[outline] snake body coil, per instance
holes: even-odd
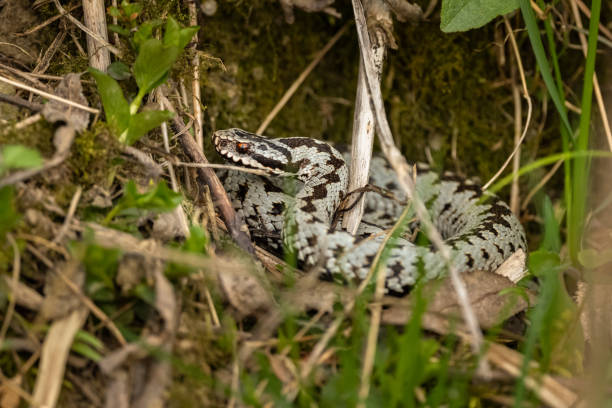
[[[306,267],[322,265],[328,274],[360,280],[365,277],[385,237],[381,232],[393,226],[403,208],[393,201],[368,192],[366,200],[366,209],[356,237],[342,230],[331,230],[330,225],[338,206],[347,192],[348,169],[343,155],[328,144],[314,139],[297,137],[277,139],[268,139],[237,128],[214,132],[213,141],[216,151],[227,160],[240,166],[267,171],[267,177],[229,170],[222,174],[222,181],[237,210],[243,214],[255,239],[274,249],[281,249],[281,238],[287,247],[295,249],[299,261]],[[526,250],[525,234],[518,220],[504,203],[492,195],[483,203],[481,189],[468,180],[461,179],[449,173],[441,176],[422,167],[417,170],[416,185],[418,194],[427,205],[430,215],[452,252],[451,262],[458,271],[479,270],[493,271],[517,250]],[[388,292],[401,295],[408,292],[421,273],[426,281],[444,275],[446,268],[443,259],[432,247],[418,246],[404,238],[397,238],[389,252],[386,265],[386,288]],[[393,173],[384,159],[375,156],[372,161],[370,183],[395,191],[399,199],[404,198]],[[287,186],[294,188],[293,194],[287,194]]]

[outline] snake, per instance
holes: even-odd
[[[474,181],[449,172],[438,174],[422,163],[413,167],[416,192],[426,205],[428,213],[450,251],[450,261],[425,239],[424,245],[412,242],[411,237],[419,235],[419,222],[409,222],[404,233],[392,240],[387,240],[386,236],[404,210],[406,197],[390,165],[383,157],[372,156],[369,183],[394,193],[396,200],[370,192],[366,193],[364,215],[355,236],[331,224],[341,203],[347,195],[349,154],[340,151],[325,141],[304,137],[270,138],[236,128],[214,131],[212,138],[214,148],[226,162],[248,169],[258,170],[261,174],[232,170],[222,170],[219,175],[236,211],[244,218],[254,240],[259,244],[274,251],[293,251],[300,266],[322,270],[320,277],[358,283],[366,278],[381,247],[386,244],[385,290],[387,294],[402,296],[408,293],[418,281],[430,281],[448,274],[449,264],[459,272],[474,270],[494,271],[516,252],[528,250],[525,233],[520,222],[507,205],[495,195],[483,191]],[[408,209],[408,219],[415,216],[411,205]]]

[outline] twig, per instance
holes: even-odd
[[[326,54],[347,30],[350,24],[350,22],[344,25],[328,42],[317,54],[313,60],[286,91],[279,101],[257,129],[256,133],[259,134],[263,133],[267,128],[270,123],[293,95],[295,92]]]
[[[513,64],[511,67],[511,76],[513,80],[512,85],[512,93],[514,108],[514,139],[513,141],[516,152],[513,158],[512,167],[512,171],[515,176],[513,179],[511,186],[510,199],[509,205],[511,210],[514,214],[518,214],[520,201],[519,180],[516,176],[520,167],[520,154],[521,130],[522,108],[520,94],[518,86],[516,82],[516,68]]]
[[[28,35],[33,33],[45,27],[55,21],[61,18],[64,14],[60,13],[29,29],[24,32],[15,34],[15,36],[19,37]],[[64,11],[69,12],[73,11],[78,8],[81,7],[82,3],[77,3]]]
[[[77,190],[73,196],[66,216],[63,224],[55,238],[53,239],[52,243],[59,243],[67,232],[69,228],[75,212],[82,193],[82,187],[78,186]]]
[[[526,99],[528,106],[527,116],[521,137],[515,145],[514,150],[494,176],[482,187],[483,191],[488,189],[493,183],[503,172],[507,166],[517,153],[527,133],[528,128],[531,121],[532,111],[532,102],[528,92],[524,71],[518,48],[512,28],[506,17],[504,17],[504,21],[512,46],[520,75],[522,86],[523,97]]]
[[[222,164],[206,163],[198,163],[176,162],[171,163],[177,166],[197,168],[211,168],[231,170],[235,171],[239,171],[252,174],[264,176],[269,176],[269,172],[263,171],[265,170],[252,169],[238,166]]]
[[[417,194],[410,173],[409,167],[405,159],[395,146],[390,128],[386,117],[380,85],[376,80],[375,67],[371,64],[372,58],[370,54],[371,47],[361,0],[352,0],[359,42],[365,68],[368,86],[375,110],[379,137],[383,151],[398,176],[399,183],[412,201],[416,213],[432,243],[448,267],[450,278],[459,300],[464,318],[472,334],[472,347],[475,353],[479,356],[483,343],[483,338],[474,312],[470,304],[465,286],[456,269],[452,264],[450,258],[451,254],[449,249],[444,242],[440,234],[434,226],[424,204]],[[488,365],[485,360],[480,360],[480,367],[485,374],[490,372]]]
[[[39,112],[43,109],[43,105],[26,100],[17,96],[0,93],[0,102],[9,103],[18,106],[23,107],[35,112]]]
[[[109,51],[119,57],[123,56],[122,52],[96,33],[91,30],[75,18],[67,11],[62,7],[58,0],[53,0],[56,7],[60,12],[74,24],[83,31],[97,43],[104,47]]]
[[[209,188],[216,202],[222,217],[234,241],[244,250],[250,254],[254,254],[254,249],[247,233],[248,230],[242,218],[235,212],[227,195],[220,181],[212,169],[197,167],[198,174],[202,180]],[[179,116],[175,114],[172,127],[174,131],[177,135],[185,153],[192,161],[199,163],[208,164],[207,160]],[[161,99],[168,110],[176,113],[176,111],[165,95],[161,94]]]
[[[17,81],[12,80],[1,75],[0,76],[0,81],[21,89],[23,89],[46,98],[54,100],[68,105],[88,112],[96,114],[100,113],[99,109],[92,108],[58,96],[29,86]]]
[[[588,6],[587,6],[580,0],[576,0],[576,2],[581,11],[584,13],[586,17],[590,19],[591,17],[591,12]],[[612,32],[606,28],[606,26],[600,22],[599,25],[599,31],[603,34],[611,41],[612,41]]]
[[[527,195],[523,201],[521,208],[521,210],[526,210],[527,206],[537,191],[539,191],[550,179],[556,172],[563,163],[563,160],[558,160],[553,167]]]
[[[603,127],[610,150],[612,152],[612,133],[608,119],[607,112],[603,99],[597,75],[595,72],[593,75],[593,88],[598,106]],[[576,0],[571,0],[570,3],[573,14],[576,21],[576,24],[579,29],[578,31],[583,53],[586,57],[588,45],[586,37],[582,30],[584,30]]]
[[[191,84],[192,90],[192,101],[194,121],[194,130],[196,142],[202,149],[204,145],[203,138],[203,117],[201,105],[200,67],[200,57],[197,49],[198,39],[198,33],[195,33],[189,46],[190,49],[193,54],[191,62],[193,79]],[[196,2],[187,0],[188,6],[190,25],[195,26],[198,24]]]

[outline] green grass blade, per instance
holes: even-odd
[[[601,0],[593,0],[591,7],[591,15],[588,42],[588,47],[584,75],[579,132],[575,148],[578,153],[587,150],[589,139],[593,90],[593,80],[595,69],[595,61],[599,21],[601,9]],[[589,157],[577,157],[573,167],[573,194],[572,198],[573,212],[568,220],[568,242],[570,257],[576,263],[582,237],[586,207],[586,200],[588,188],[588,177],[590,164]]]
[[[519,0],[521,10],[526,26],[532,47],[545,84],[553,102],[558,111],[563,123],[571,135],[571,127],[562,101],[552,76],[550,67],[547,59],[534,13],[529,0]]]
[[[493,185],[486,191],[494,193],[512,182],[514,178],[517,178],[538,168],[552,164],[559,160],[568,160],[580,158],[612,158],[612,152],[595,150],[584,150],[586,151],[568,152],[564,152],[551,155],[541,158],[520,168],[516,174],[511,174],[501,179]]]

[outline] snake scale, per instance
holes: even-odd
[[[331,222],[341,201],[347,195],[348,171],[345,157],[329,144],[315,139],[299,137],[271,139],[236,128],[214,132],[212,140],[216,151],[229,162],[247,168],[265,170],[267,177],[237,171],[225,170],[219,175],[235,207],[245,218],[253,237],[260,243],[271,249],[294,248],[299,262],[305,267],[323,266],[327,277],[341,276],[349,280],[364,280],[385,237],[381,232],[393,226],[403,209],[402,205],[373,193],[367,193],[365,214],[355,237],[341,229],[331,229]],[[458,271],[481,270],[493,271],[519,249],[526,251],[525,233],[519,221],[504,202],[492,195],[485,193],[471,181],[460,178],[450,172],[440,175],[421,165],[416,171],[416,191],[426,204],[431,217],[451,250],[451,262]],[[418,246],[406,238],[407,232],[394,242],[388,254],[385,285],[387,293],[401,295],[408,293],[419,277],[430,280],[444,275],[447,269],[441,255],[431,246]],[[387,162],[381,157],[374,156],[371,164],[370,183],[394,191],[400,200],[405,198]],[[419,227],[414,222],[408,229]],[[488,196],[486,201],[481,200],[484,193]]]

